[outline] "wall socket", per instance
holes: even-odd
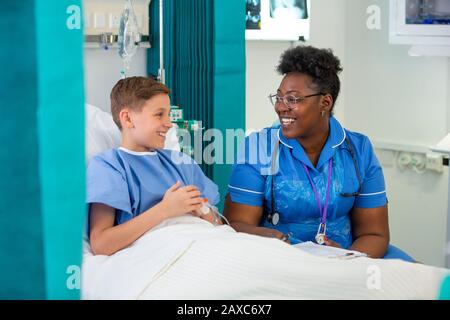
[[[118,13],[110,13],[109,16],[109,28],[112,29],[118,29],[120,24],[121,15]]]
[[[105,13],[101,12],[95,12],[94,15],[94,28],[100,29],[101,28],[105,28],[106,26],[106,17]]]
[[[430,153],[429,152],[426,156],[426,169],[428,170],[432,170],[440,173],[443,172],[443,166],[444,168],[443,161],[443,156],[438,154]]]

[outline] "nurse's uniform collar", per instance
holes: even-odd
[[[119,147],[118,149],[126,153],[134,155],[142,156],[151,155],[155,155],[157,154],[156,151],[145,151],[141,152],[130,150],[126,148],[122,147]]]
[[[293,147],[292,146],[288,144],[286,140],[287,140],[284,136],[280,135],[281,128],[279,128],[277,133],[278,139],[282,144],[291,149],[293,149]]]
[[[338,121],[334,117],[330,117],[329,124],[329,135],[328,139],[323,148],[321,153],[317,164],[317,168],[321,168],[327,163],[329,159],[333,157],[335,153],[337,148],[341,146],[344,142],[346,138],[346,133],[344,129]]]
[[[346,133],[344,129],[338,121],[332,116],[329,120],[329,136],[321,152],[317,166],[317,168],[313,166],[310,160],[306,155],[300,143],[295,139],[288,139],[284,137],[281,131],[281,128],[279,128],[278,133],[278,139],[280,143],[292,150],[294,156],[313,170],[320,168],[334,155],[335,149],[342,145],[346,138]]]
[[[340,123],[332,116],[331,118],[330,116],[330,131],[332,133],[332,137],[333,143],[337,143],[334,145],[330,147],[333,149],[343,144],[346,138],[346,132]],[[332,132],[331,131],[333,129],[334,129]]]
[[[343,144],[346,138],[346,133],[344,129],[338,121],[332,116],[329,121],[330,127],[330,142],[334,144],[330,147],[333,149]],[[282,144],[291,149],[295,148],[288,141],[293,140],[290,142],[295,142],[295,139],[288,139],[283,136],[281,132],[281,128],[279,128],[277,134],[278,139]]]

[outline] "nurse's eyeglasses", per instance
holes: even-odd
[[[279,103],[283,102],[286,107],[290,110],[294,109],[302,102],[307,98],[321,95],[325,95],[325,93],[320,92],[313,94],[304,96],[300,96],[290,95],[281,96],[277,94],[273,94],[269,95],[269,99],[274,107],[276,108],[276,107]]]

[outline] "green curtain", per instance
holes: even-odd
[[[0,200],[2,204],[0,216],[0,271],[1,277],[0,299],[76,299],[80,297],[79,282],[79,269],[81,262],[81,242],[85,201],[84,120],[83,74],[82,54],[83,42],[81,27],[73,29],[68,28],[67,21],[76,12],[67,13],[68,7],[81,9],[81,0],[7,0],[0,3],[0,34],[2,39],[0,52],[5,72],[0,84],[0,103],[3,113],[1,118],[0,135],[4,144],[1,149],[0,184]]]
[[[172,104],[183,108],[185,119],[202,121],[203,132],[211,128],[221,129],[224,138],[226,129],[245,129],[245,1],[193,0],[164,0],[164,59],[166,83],[172,91],[171,96]],[[152,35],[152,47],[148,52],[148,74],[157,75],[159,66],[159,0],[153,0],[150,6],[150,28]],[[215,164],[211,166],[202,163],[201,167],[207,176],[213,179],[219,186],[222,198],[225,194],[231,167],[229,164]],[[202,157],[201,153],[195,153],[194,157],[197,161]],[[195,150],[201,152],[211,141],[204,141],[202,150]],[[217,145],[218,141],[214,141],[216,148],[222,148],[225,155],[225,147]],[[197,138],[202,138],[199,134]]]

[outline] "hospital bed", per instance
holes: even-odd
[[[82,299],[433,299],[437,298],[443,279],[450,270],[395,260],[372,259],[363,257],[348,260],[319,257],[308,253],[278,240],[236,232],[227,225],[215,226],[199,218],[188,215],[167,220],[146,233],[130,246],[110,256],[93,255],[86,238],[83,245]],[[95,154],[120,143],[120,134],[109,114],[93,106],[86,105],[86,147],[87,161]],[[176,135],[169,135],[167,148],[176,147]]]

